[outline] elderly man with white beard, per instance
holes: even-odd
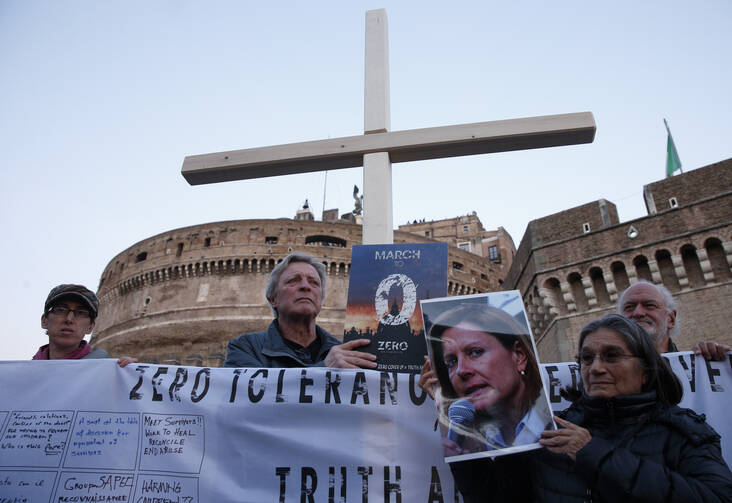
[[[617,308],[618,313],[639,323],[648,335],[652,337],[657,348],[660,353],[679,351],[671,337],[679,334],[679,326],[677,322],[677,305],[671,293],[663,285],[656,285],[645,280],[641,280],[628,287],[619,297]],[[721,361],[726,358],[726,354],[732,350],[731,346],[710,341],[705,341],[697,344],[692,349],[697,355],[703,355],[705,359]]]

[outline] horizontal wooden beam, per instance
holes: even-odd
[[[189,156],[183,160],[182,174],[189,184],[194,185],[363,166],[363,156],[369,153],[388,152],[392,163],[568,145],[590,143],[594,140],[596,128],[592,112],[577,113],[534,117],[381,133],[263,147]]]

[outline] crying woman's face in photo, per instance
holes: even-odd
[[[520,373],[526,369],[527,357],[517,341],[511,348],[506,348],[497,338],[468,322],[462,322],[442,333],[442,345],[444,360],[452,386],[459,397],[469,399],[477,411],[487,411],[492,409],[509,407],[517,398],[522,396],[525,386]]]

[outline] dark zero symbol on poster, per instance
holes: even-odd
[[[382,280],[378,285],[375,296],[375,309],[378,316],[382,323],[388,325],[401,325],[406,323],[412,315],[416,306],[417,296],[417,288],[413,281],[407,276],[403,274],[391,274]],[[389,305],[390,295],[390,290],[395,287],[401,287],[403,294],[403,298],[400,311],[396,314],[391,314]]]

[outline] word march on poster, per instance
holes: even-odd
[[[369,339],[372,343],[358,350],[373,354],[377,357],[378,371],[419,372],[427,352],[424,328],[419,301],[436,297],[444,297],[447,293],[447,243],[442,243],[428,244],[358,245],[353,247],[344,333],[344,342],[356,339]]]

